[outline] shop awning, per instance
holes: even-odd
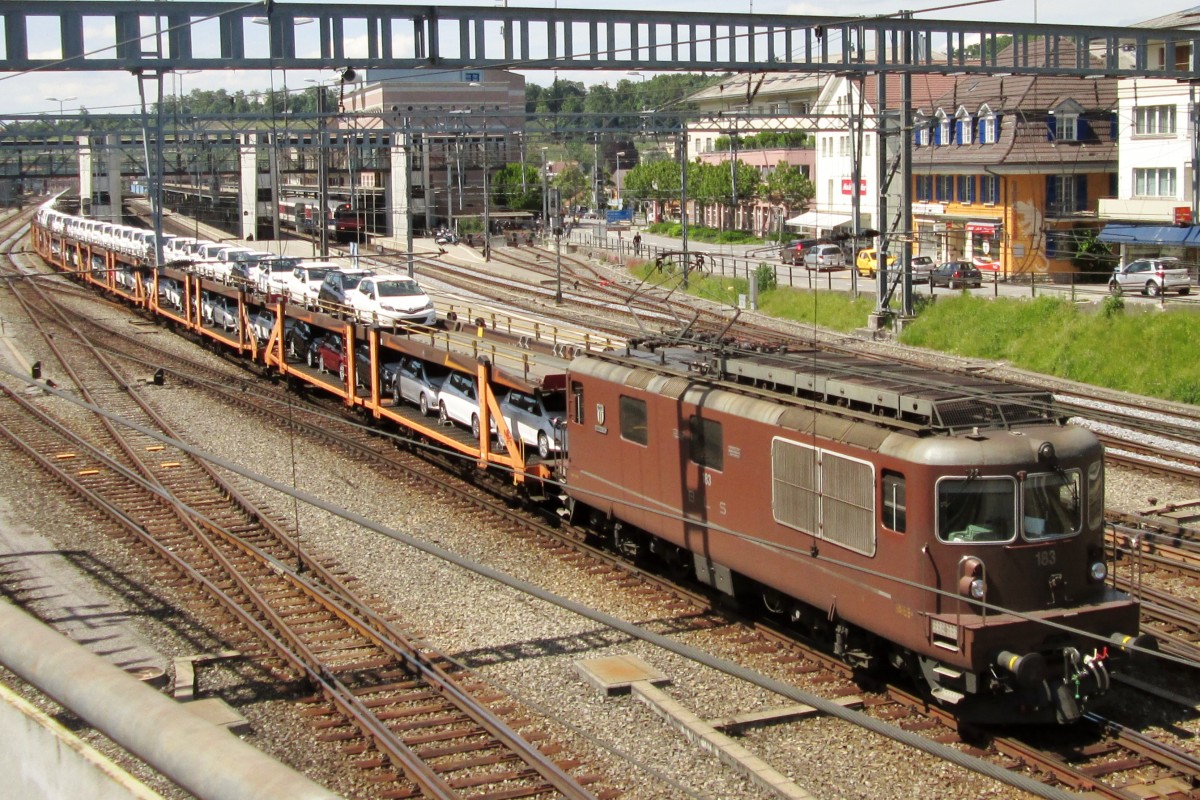
[[[787,220],[786,225],[815,228],[821,230],[831,230],[837,227],[851,224],[854,219],[850,216],[829,212],[809,211]]]
[[[1117,244],[1171,245],[1189,247],[1200,247],[1200,226],[1154,226],[1123,224],[1108,224],[1103,228],[1098,237],[1101,241]]]

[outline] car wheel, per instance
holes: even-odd
[[[449,422],[449,420],[446,408],[444,402],[439,402],[439,420],[441,423],[445,423]]]
[[[480,432],[480,425],[478,417],[476,414],[472,414],[471,421],[471,431],[473,436],[478,439]]]
[[[539,432],[538,435],[537,442],[538,454],[541,459],[549,459],[551,451],[547,435],[543,432]]]
[[[338,374],[339,376],[339,380],[344,384],[346,383],[347,375],[347,368],[344,362],[339,368]]]
[[[398,381],[394,381],[391,387],[391,393],[393,401],[393,406],[399,406],[401,402],[401,396]]]
[[[298,355],[294,339],[289,338],[287,341],[288,352],[288,356],[294,360],[298,360]]]
[[[329,372],[324,356],[318,353],[318,371],[321,373],[325,373]]]
[[[1190,287],[1184,287],[1179,290],[1179,296],[1187,296],[1190,292]]]
[[[311,348],[307,350],[305,359],[307,365],[311,368],[316,366],[316,359],[314,351]]]
[[[422,392],[419,398],[419,405],[420,411],[423,416],[427,416],[429,413],[429,400],[426,394]]]
[[[1114,281],[1109,284],[1109,289],[1112,296],[1116,297],[1120,297],[1122,293],[1122,288],[1120,284]]]
[[[957,285],[955,281],[951,280],[948,283],[948,288],[952,291],[956,289]]]
[[[1145,293],[1151,297],[1157,297],[1161,294],[1161,290],[1158,284],[1152,281],[1148,281],[1145,288]]]

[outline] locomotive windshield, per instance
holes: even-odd
[[[1079,470],[1072,470],[1029,475],[1023,483],[1024,530],[1026,540],[1036,540],[1070,535],[1079,532],[1082,523],[1081,476]]]
[[[999,542],[1014,539],[1016,531],[1016,482],[1009,477],[992,478],[942,478],[938,484],[938,536],[943,542]]]

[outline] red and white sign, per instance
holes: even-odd
[[[1174,207],[1174,223],[1177,225],[1183,225],[1190,224],[1192,221],[1191,208],[1187,206]]]
[[[991,237],[995,237],[998,226],[996,223],[984,222],[967,222],[965,228],[967,232],[976,235]]]
[[[843,178],[841,182],[841,193],[844,195],[852,195],[853,180],[849,178]],[[867,194],[867,183],[865,179],[860,179],[859,195],[864,196]]]
[[[985,270],[999,272],[1001,267],[1001,263],[987,255],[978,255],[972,258],[972,263],[981,270]]]

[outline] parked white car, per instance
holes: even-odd
[[[363,278],[356,287],[347,292],[346,300],[360,320],[369,324],[390,325],[401,323],[432,325],[436,323],[436,312],[432,301],[415,280],[407,277],[382,275]]]
[[[301,261],[286,278],[282,286],[282,292],[286,294],[291,302],[307,308],[316,308],[320,288],[327,274],[332,270],[336,270],[340,267],[332,262],[316,261]]]
[[[464,373],[453,371],[443,383],[438,392],[439,419],[443,422],[452,421],[470,429],[474,436],[478,438],[480,429],[479,416],[480,407],[475,378]],[[493,421],[489,428],[495,433],[495,425]]]

